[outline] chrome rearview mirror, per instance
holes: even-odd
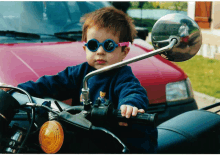
[[[172,39],[176,38],[178,42],[171,50],[160,53],[161,56],[168,60],[178,62],[187,60],[193,57],[199,50],[201,46],[202,42],[202,37],[200,29],[196,22],[189,17],[185,15],[181,14],[168,14],[159,19],[155,24],[152,29],[151,36],[152,43],[155,49],[159,49],[168,45]]]

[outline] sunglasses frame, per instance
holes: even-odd
[[[94,39],[90,39],[86,44],[84,41],[84,46],[85,46],[92,52],[96,52],[101,45],[105,51],[110,53],[110,52],[114,51],[116,47],[118,47],[127,46],[127,48],[130,44],[130,42],[126,42],[118,43],[116,44],[114,40],[110,39],[106,39],[103,43],[100,43],[98,40]],[[112,41],[114,46],[112,50],[107,50],[104,46],[104,44],[108,41]],[[96,49],[94,50],[89,49],[88,44],[90,41],[95,41],[97,44],[98,45]]]

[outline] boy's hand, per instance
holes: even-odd
[[[135,107],[128,105],[121,105],[120,109],[121,111],[121,115],[127,118],[130,118],[132,116],[136,116],[138,112],[140,113],[144,113],[145,112],[144,109],[139,109],[136,107]],[[128,124],[124,122],[119,122],[119,125],[122,126],[128,126]]]
[[[9,91],[11,89],[9,88],[0,88],[1,89],[4,91]],[[3,84],[5,83],[0,83],[0,86],[10,86],[12,85]]]

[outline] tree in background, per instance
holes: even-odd
[[[158,1],[154,2],[151,2],[153,7],[155,8],[153,9],[160,9],[160,2]],[[166,3],[166,2],[165,1],[165,3]]]
[[[141,8],[138,6],[142,5],[142,9],[165,9],[181,11],[187,11],[187,1],[149,1],[151,2],[144,1],[142,2],[134,1],[129,3],[131,3],[129,10],[130,9],[137,9]],[[123,3],[125,2],[120,2]],[[139,4],[142,3],[144,4]]]
[[[140,5],[144,6],[143,7],[143,9],[147,9],[145,8],[150,9],[155,9],[155,7],[151,4],[154,2],[150,2],[144,1],[142,2],[134,1],[129,3],[131,3],[131,5],[129,9],[138,9]],[[142,3],[144,4],[140,4],[141,3]]]
[[[138,9],[139,3],[138,1],[129,2],[131,3],[131,5],[129,9]]]
[[[129,2],[124,1],[126,2],[119,2],[113,1],[112,4],[114,7],[118,9],[123,11],[123,12],[127,13],[128,8],[131,6],[131,3]]]
[[[162,9],[166,9],[180,11],[187,11],[187,2],[181,1],[175,1],[171,2],[173,1],[167,2],[162,2],[161,0],[160,4],[160,8]]]

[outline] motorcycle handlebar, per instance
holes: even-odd
[[[112,116],[119,122],[137,123],[139,124],[150,125],[156,127],[157,117],[158,119],[157,114],[139,113],[138,112],[137,116],[132,116],[128,119],[125,117],[121,115],[121,111],[119,110],[113,110]],[[26,95],[19,93],[15,92],[11,94],[20,104],[21,105],[26,103],[29,102],[28,97]],[[34,97],[32,97],[33,100],[35,104],[40,105],[45,101],[51,101],[51,99],[45,99]],[[63,109],[75,109],[74,106],[71,106],[59,101],[58,102],[62,108]],[[81,107],[77,109],[83,109],[83,106],[80,106]],[[55,106],[52,108],[56,108],[56,106]],[[79,106],[75,106],[78,107],[80,107]],[[53,104],[51,105],[53,106]]]
[[[155,114],[141,113],[137,113],[137,115],[135,116],[131,116],[129,119],[121,115],[121,110],[115,110],[113,113],[114,116],[116,117],[117,121],[122,122],[128,122],[140,124],[149,125],[154,127],[156,126],[157,118],[158,120],[158,116],[155,112]]]

